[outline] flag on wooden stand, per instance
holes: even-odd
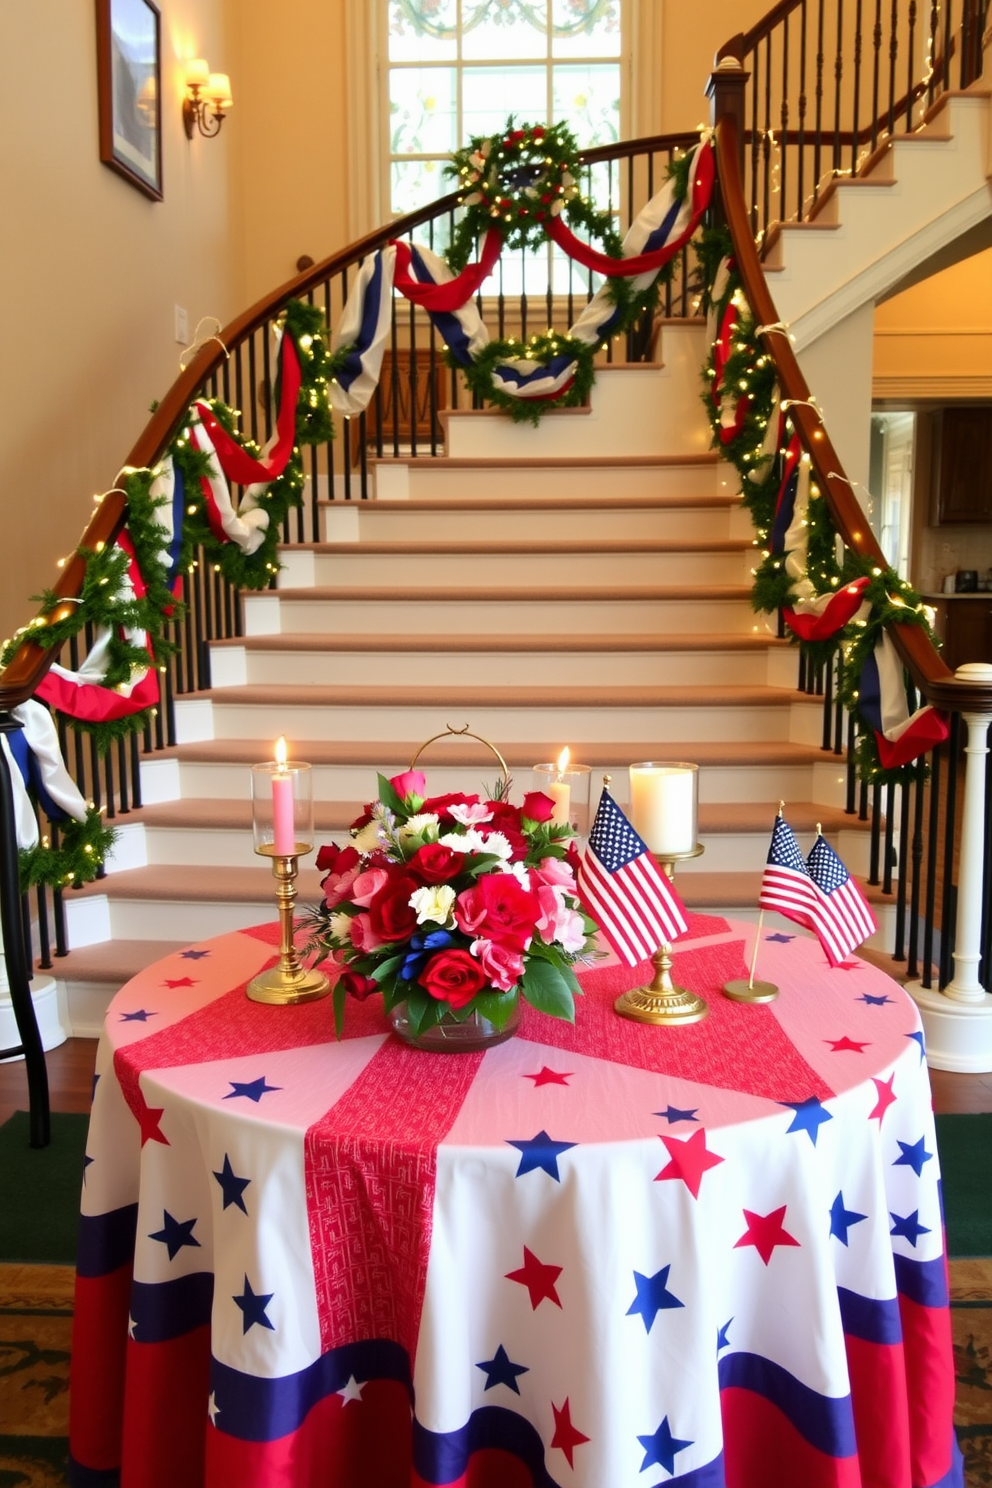
[[[820,908],[816,932],[832,965],[838,965],[876,931],[877,923],[866,900],[839,857],[822,836],[818,835],[807,861],[809,873],[820,897]]]
[[[580,900],[618,956],[633,967],[652,955],[662,943],[671,943],[688,928],[682,903],[668,879],[608,791],[604,788],[586,849],[579,866],[577,881]]]

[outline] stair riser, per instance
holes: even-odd
[[[724,707],[542,706],[485,706],[460,709],[457,703],[447,706],[324,707],[281,703],[241,706],[178,701],[175,710],[178,743],[191,743],[211,739],[258,739],[261,744],[284,734],[298,750],[306,740],[349,742],[369,732],[373,738],[427,738],[444,729],[454,710],[471,718],[473,729],[487,738],[545,742],[550,731],[564,742],[599,740],[606,736],[619,741],[644,743],[649,752],[665,741],[692,739],[732,742],[786,740],[813,744],[819,739],[821,712],[816,703]]]
[[[118,844],[118,850],[108,861],[108,892],[113,896],[113,872],[141,866],[183,866],[190,861],[191,830],[136,825],[125,830],[129,841]],[[771,827],[770,819],[767,829],[736,834],[702,832],[699,839],[706,849],[703,856],[680,865],[679,872],[760,872],[766,859]],[[253,849],[250,825],[241,829],[198,829],[195,834],[197,864],[221,869],[257,867],[259,860]],[[867,872],[869,844],[867,832],[842,833],[834,843],[851,872]],[[348,839],[347,824],[315,832],[317,844],[333,841],[343,845]],[[803,848],[813,845],[811,836]]]
[[[786,799],[815,801],[833,805],[844,805],[844,779],[833,765],[797,764],[707,766],[700,771],[700,799],[707,803]],[[185,798],[211,798],[221,800],[247,800],[251,788],[248,765],[169,761],[142,765],[142,792],[147,803]],[[314,799],[322,801],[367,800],[374,794],[376,769],[390,777],[408,768],[411,759],[393,757],[387,744],[383,746],[382,759],[374,764],[315,766],[313,770]],[[446,764],[434,751],[425,766],[432,794],[450,791],[475,792],[495,779],[495,763],[461,766]],[[597,801],[603,773],[612,775],[611,791],[622,806],[629,802],[628,766],[605,759],[595,761],[591,790],[592,801]],[[530,770],[518,766],[512,771],[515,791],[530,789],[533,782]],[[691,755],[691,748],[682,741],[666,750],[667,758],[681,759]]]
[[[312,568],[313,580],[298,575],[292,558],[280,576],[281,588],[312,582],[318,585],[423,585],[433,590],[440,584],[464,585],[475,582],[481,585],[531,588],[567,577],[569,585],[616,586],[618,574],[631,585],[698,584],[737,585],[749,582],[754,549],[745,552],[609,553],[595,552],[557,556],[544,549],[526,553],[447,553],[381,554],[362,552],[327,554],[301,555],[300,570]]]
[[[495,686],[583,685],[593,688],[610,685],[796,685],[795,656],[774,651],[774,667],[766,651],[570,652],[423,652],[419,656],[408,652],[262,651],[226,646],[212,649],[211,672],[213,687],[259,684],[408,686],[412,668],[428,671],[452,686],[485,684]],[[789,673],[789,683],[777,680],[784,670]]]
[[[329,542],[405,542],[432,543],[485,541],[501,530],[515,541],[548,544],[563,539],[575,541],[625,540],[721,541],[735,536],[751,541],[750,519],[740,506],[680,507],[656,509],[619,508],[569,509],[563,497],[563,510],[522,510],[505,513],[440,508],[436,511],[409,510],[403,502],[338,503],[321,506],[322,540]],[[610,471],[610,492],[620,472]],[[640,495],[659,495],[655,485]],[[680,487],[678,494],[687,498],[690,493]],[[627,493],[619,490],[615,494],[618,500]],[[602,486],[594,494],[602,496]],[[576,476],[589,473],[578,470]]]
[[[423,501],[442,506],[447,500],[560,501],[564,507],[574,500],[673,498],[713,497],[721,491],[716,463],[653,465],[568,466],[563,468],[519,467],[501,469],[494,455],[492,465],[466,468],[440,460],[412,462],[385,462],[374,467],[376,503]],[[705,452],[706,444],[700,444],[699,453]],[[578,450],[564,452],[574,456]]]
[[[277,919],[274,897],[233,903],[218,901],[190,901],[113,899],[112,891],[106,896],[96,896],[72,902],[67,906],[67,928],[71,945],[78,948],[101,943],[107,939],[148,940],[169,939],[191,943],[235,930],[247,928]],[[314,874],[313,888],[299,894],[302,903],[314,902],[320,897]]]
[[[244,598],[245,635],[289,633],[377,634],[437,634],[448,630],[452,635],[490,633],[565,635],[573,633],[620,634],[753,633],[754,615],[745,599],[682,600],[576,599],[535,598],[471,601],[436,599],[350,601],[290,599],[269,594]]]

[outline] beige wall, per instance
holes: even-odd
[[[72,548],[92,510],[91,495],[111,485],[118,467],[146,420],[149,403],[166,390],[178,369],[172,306],[185,305],[192,325],[205,313],[227,318],[234,308],[229,292],[228,139],[186,141],[180,117],[181,58],[202,53],[220,70],[228,56],[222,0],[162,0],[164,202],[154,204],[99,161],[94,0],[0,0],[0,180],[3,184],[0,296],[4,349],[0,372],[3,437],[0,441],[0,637],[32,615],[28,597],[55,580],[55,559]]]
[[[894,399],[992,397],[992,250],[987,250],[937,274],[877,307],[875,317],[874,396]]]

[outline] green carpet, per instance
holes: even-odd
[[[992,1256],[992,1113],[935,1116],[941,1169],[948,1253],[952,1256]]]
[[[71,1265],[75,1262],[79,1204],[88,1116],[80,1114],[52,1114],[52,1143],[42,1150],[28,1147],[28,1113],[18,1111],[0,1127],[0,1262],[28,1262]]]

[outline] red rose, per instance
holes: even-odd
[[[334,843],[322,845],[318,851],[316,862],[316,868],[320,871],[334,871],[341,874],[359,863],[359,855],[353,846],[339,847]]]
[[[420,974],[419,982],[431,996],[456,1008],[464,1007],[487,983],[486,976],[478,962],[465,949],[447,949],[432,957]]]
[[[341,980],[346,990],[348,995],[359,1001],[364,1001],[367,997],[380,990],[378,984],[371,978],[352,971],[347,971],[342,974]]]
[[[317,861],[317,867],[328,870],[321,882],[327,908],[333,908],[347,897],[351,887],[361,870],[361,858],[353,847],[338,849],[332,844],[321,849]]]
[[[368,906],[372,929],[383,941],[394,941],[405,940],[414,933],[417,925],[416,911],[409,904],[410,897],[422,885],[410,875],[404,873],[393,876],[375,895]]]
[[[488,939],[499,945],[523,951],[532,937],[542,909],[535,893],[523,888],[511,874],[494,873],[484,877],[473,887],[459,895],[454,907],[455,921],[465,934]]]
[[[485,804],[490,808],[492,815],[491,827],[501,830],[508,826],[519,830],[521,809],[505,801],[489,801]]]
[[[420,810],[423,814],[432,813],[442,818],[449,816],[449,807],[456,804],[461,805],[473,805],[477,803],[478,797],[455,792],[440,795],[425,800]]]
[[[439,843],[422,845],[405,866],[424,883],[430,885],[447,882],[456,877],[463,870],[466,859],[466,855]]]
[[[544,823],[551,819],[555,806],[553,799],[541,790],[525,794],[522,809],[523,815],[539,823]]]
[[[523,861],[526,857],[529,850],[529,844],[519,827],[507,819],[493,823],[482,824],[478,829],[480,833],[484,838],[489,836],[493,832],[498,832],[506,839],[511,849],[511,861]]]
[[[350,823],[350,828],[353,832],[359,830],[368,824],[372,819],[372,810],[375,803],[369,803],[363,808],[363,812]]]

